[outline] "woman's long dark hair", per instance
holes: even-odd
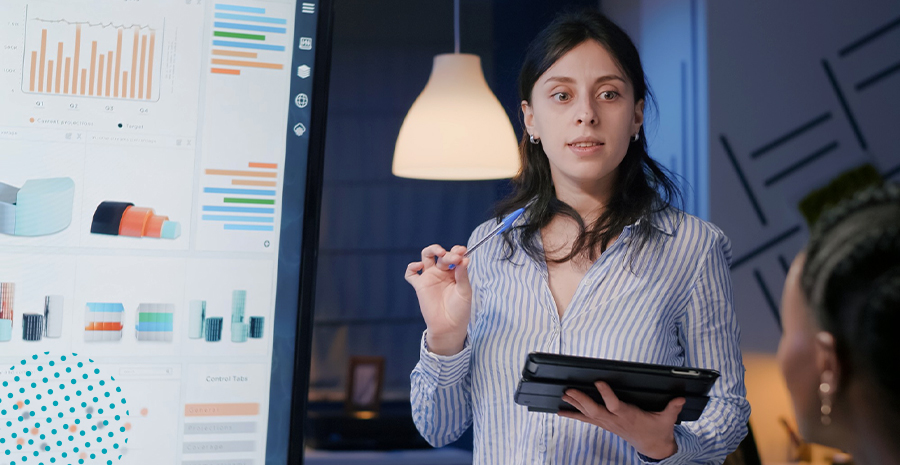
[[[499,218],[529,204],[526,224],[508,230],[503,234],[511,257],[514,235],[518,235],[518,241],[528,255],[539,261],[546,259],[536,234],[558,214],[571,217],[580,226],[580,232],[567,256],[552,259],[553,262],[565,262],[577,256],[586,256],[592,261],[596,258],[598,248],[601,254],[610,242],[628,225],[644,219],[636,232],[638,240],[633,242],[640,249],[648,240],[652,231],[648,223],[651,215],[681,201],[681,193],[664,168],[651,159],[647,152],[644,124],[640,126],[639,141],[630,143],[625,156],[620,165],[610,201],[603,212],[593,224],[586,225],[580,215],[569,205],[559,200],[556,196],[548,159],[540,144],[531,144],[525,130],[519,145],[521,167],[519,172],[512,180],[514,192],[499,203],[496,210]],[[528,48],[518,80],[520,100],[531,102],[533,87],[540,76],[565,54],[585,41],[594,40],[606,49],[621,68],[634,88],[634,102],[644,99],[646,108],[653,100],[645,77],[638,52],[628,35],[601,13],[591,10],[575,13],[566,13],[559,16],[534,39]]]
[[[900,184],[887,184],[880,187],[867,189],[823,214],[811,232],[806,261],[801,277],[801,287],[820,326],[834,336],[837,356],[841,367],[841,382],[854,378],[867,378],[874,382],[886,400],[887,412],[893,419],[900,415],[900,360],[896,332],[900,325]],[[900,435],[900,423],[895,422],[896,431]]]

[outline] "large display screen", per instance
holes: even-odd
[[[297,371],[308,364],[308,342],[298,338],[302,254],[309,215],[308,164],[323,117],[314,116],[318,96],[324,99],[316,57],[329,51],[321,47],[321,1],[266,0],[5,0],[0,3],[0,382],[0,460],[18,463],[237,464],[287,463],[291,425]]]

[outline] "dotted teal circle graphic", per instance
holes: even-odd
[[[112,376],[102,374],[91,359],[75,354],[55,355],[45,352],[22,359],[5,372],[0,371],[0,462],[12,465],[100,464],[111,465],[118,463],[127,442],[130,428],[128,407],[122,390]]]

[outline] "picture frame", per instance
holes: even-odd
[[[345,407],[348,412],[378,412],[380,408],[384,374],[384,357],[376,356],[352,356],[349,361]]]

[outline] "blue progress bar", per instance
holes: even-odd
[[[224,4],[216,4],[215,7],[216,10],[232,11],[250,13],[265,14],[265,8],[257,8],[251,7],[230,5]]]
[[[254,31],[261,32],[282,33],[286,33],[286,28],[252,25],[236,23],[222,22],[214,22],[214,27],[219,28],[233,29]]]
[[[246,213],[275,214],[275,208],[257,207],[242,207],[220,206],[207,206],[209,205],[201,207],[203,211],[216,212],[241,213]]]
[[[269,225],[256,225],[234,224],[225,224],[224,227],[225,230],[234,230],[257,231],[273,231],[275,226]]]
[[[265,17],[252,16],[227,13],[216,13],[214,18],[223,19],[245,21],[275,24],[287,24],[286,19],[279,18]]]
[[[274,217],[257,217],[243,216],[221,215],[203,215],[201,219],[208,221],[242,221],[251,222],[274,223]]]
[[[269,195],[274,196],[276,192],[275,190],[246,189],[222,188],[204,188],[204,193],[228,194],[245,195]]]
[[[212,45],[221,46],[225,46],[241,48],[245,48],[265,50],[278,51],[285,51],[285,46],[270,45],[260,44],[246,43],[230,41],[218,40],[214,40]]]

